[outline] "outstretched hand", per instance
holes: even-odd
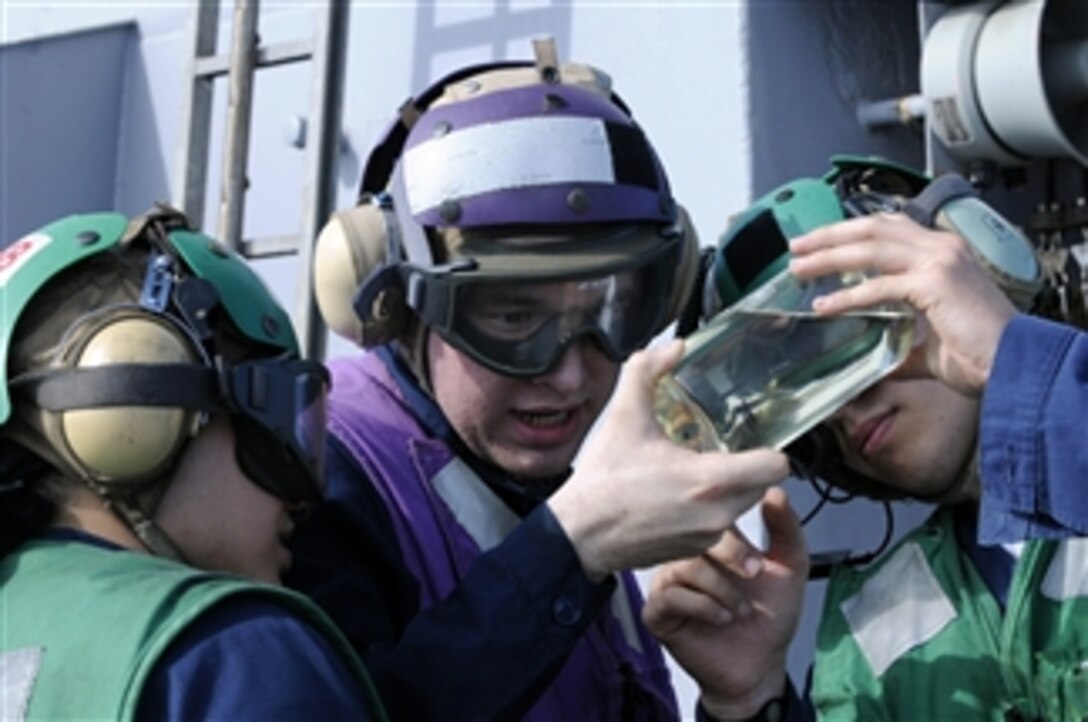
[[[714,544],[742,513],[759,501],[765,489],[783,480],[790,471],[784,454],[767,448],[736,453],[691,451],[670,441],[659,426],[652,411],[657,379],[675,367],[683,352],[683,342],[678,340],[636,353],[625,364],[614,397],[600,425],[590,437],[576,461],[573,475],[547,502],[572,543],[588,576],[600,580],[613,571],[651,566],[668,560],[698,555]]]
[[[643,612],[644,622],[700,686],[703,706],[715,717],[728,718],[749,717],[769,699],[781,695],[785,682],[787,652],[799,622],[810,561],[801,526],[782,488],[767,491],[761,508],[770,543],[759,564],[753,564],[753,553],[747,541],[735,530],[728,531],[717,544],[702,555],[664,565],[655,576]]]
[[[878,274],[856,286],[817,299],[813,307],[818,313],[829,315],[889,302],[904,302],[916,308],[920,315],[922,339],[897,374],[901,376],[933,376],[960,392],[978,397],[987,383],[1000,337],[1016,309],[976,260],[966,241],[956,234],[924,228],[903,214],[877,214],[822,227],[791,241],[791,273],[803,279],[847,271],[876,270]]]

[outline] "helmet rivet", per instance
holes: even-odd
[[[228,250],[224,244],[217,240],[212,239],[207,243],[208,250],[218,257],[224,258],[228,258],[230,254]]]
[[[440,217],[448,223],[455,223],[461,216],[462,209],[460,205],[457,201],[451,200],[447,200],[442,202],[438,210]]]
[[[568,103],[563,97],[555,93],[546,93],[544,97],[544,111],[559,109],[567,107]]]
[[[441,121],[435,125],[432,132],[432,136],[436,138],[442,137],[448,134],[452,128],[451,124],[446,121]]]
[[[571,210],[576,213],[583,213],[589,209],[590,204],[590,200],[587,193],[582,188],[575,188],[567,195],[567,203]]]
[[[76,235],[76,239],[80,245],[85,246],[92,245],[100,240],[100,235],[97,231],[87,230],[88,231],[83,231]]]
[[[462,85],[464,91],[469,94],[473,94],[479,91],[482,87],[480,82],[475,80],[466,80]]]
[[[784,203],[790,200],[794,197],[794,192],[789,189],[785,189],[776,195],[774,199],[776,203]]]
[[[280,326],[276,319],[268,315],[262,315],[262,328],[269,337],[273,337],[277,336],[280,330]]]
[[[664,194],[659,197],[659,208],[662,213],[671,217],[675,211],[675,202],[671,196]]]

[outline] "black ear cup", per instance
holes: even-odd
[[[673,283],[673,291],[670,299],[667,318],[669,323],[679,318],[693,293],[699,292],[696,289],[701,261],[700,245],[697,233],[686,210],[677,203],[677,219],[683,234],[682,246]]]
[[[106,486],[131,484],[152,478],[168,469],[175,455],[198,427],[200,413],[177,407],[127,405],[67,410],[58,412],[42,411],[45,436],[54,449],[80,472]],[[93,327],[74,333],[75,344],[63,351],[62,358],[67,366],[74,369],[109,366],[115,364],[175,364],[204,365],[188,338],[168,320],[134,310],[111,318],[96,320]]]
[[[935,179],[905,205],[904,212],[919,224],[951,231],[965,238],[972,253],[1010,300],[1021,310],[1029,310],[1042,287],[1042,270],[1031,244],[1021,232],[980,198],[975,188],[963,178],[955,174],[945,174]]]

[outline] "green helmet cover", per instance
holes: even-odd
[[[810,230],[844,218],[840,202],[832,187],[822,180],[805,178],[782,185],[761,198],[737,217],[720,238],[715,254],[711,273],[721,306],[730,306],[780,272],[789,260],[787,241]]]
[[[94,255],[106,252],[125,241],[129,220],[122,214],[108,212],[69,216],[51,223],[0,250],[0,356],[4,360],[0,372],[4,385],[0,391],[0,425],[7,422],[12,411],[8,390],[8,360],[12,336],[22,314],[39,290],[51,279],[70,267]],[[298,345],[290,319],[272,296],[263,282],[236,253],[212,238],[189,230],[173,230],[168,232],[171,249],[184,263],[187,274],[207,280],[214,286],[226,313],[242,334],[256,343],[279,348],[293,355],[298,355]]]
[[[788,244],[789,240],[821,227],[847,218],[842,200],[854,190],[848,186],[859,178],[875,192],[891,195],[914,196],[931,180],[927,176],[903,165],[877,158],[853,155],[836,155],[831,158],[832,167],[823,177],[795,179],[769,192],[736,217],[719,239],[708,280],[717,298],[709,306],[707,316],[719,309],[730,306],[780,272],[789,261]]]
[[[237,254],[215,239],[193,231],[176,230],[168,234],[173,246],[195,276],[208,280],[215,286],[225,309],[233,322],[246,337],[256,342],[280,347],[293,355],[299,355],[299,348],[291,321],[260,278]]]

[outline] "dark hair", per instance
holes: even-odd
[[[30,451],[6,438],[0,438],[0,559],[30,539],[41,535],[55,516],[57,502],[35,482],[54,471],[52,466]]]

